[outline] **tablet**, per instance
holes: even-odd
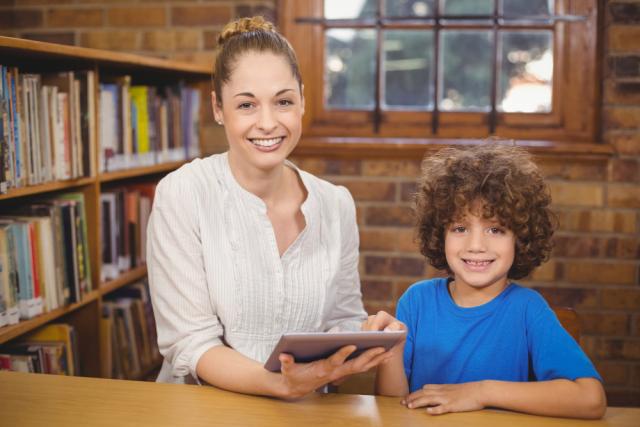
[[[278,358],[281,353],[291,354],[297,363],[306,363],[329,357],[342,347],[349,345],[356,345],[357,349],[347,358],[350,359],[359,355],[370,348],[382,347],[388,350],[405,337],[406,331],[361,331],[363,332],[307,333],[289,333],[283,334],[264,366],[268,371],[279,372],[281,368],[281,364]]]

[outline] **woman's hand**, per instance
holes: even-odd
[[[345,360],[357,349],[353,344],[342,348],[328,358],[309,363],[295,363],[293,356],[284,353],[279,356],[281,364],[281,375],[283,384],[281,397],[287,399],[296,399],[301,398],[321,387],[329,383],[343,379],[348,376],[370,370],[390,357],[389,352],[385,352],[381,347],[370,349],[350,360]]]
[[[484,408],[483,389],[482,382],[470,382],[458,384],[445,384],[441,385],[433,384],[426,384],[423,388],[408,395],[401,402],[411,409],[427,406],[427,412],[431,414],[442,414],[450,412],[462,412],[480,410]]]

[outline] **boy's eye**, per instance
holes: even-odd
[[[504,232],[505,231],[501,228],[497,227],[490,227],[489,230],[490,233],[493,234],[503,234]]]
[[[456,226],[452,228],[452,232],[457,233],[462,233],[466,231],[466,228],[463,226]]]

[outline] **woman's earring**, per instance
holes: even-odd
[[[222,126],[223,124],[222,120],[218,120],[216,121],[218,125]]]

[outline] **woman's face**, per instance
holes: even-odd
[[[304,110],[304,99],[297,81],[284,57],[268,52],[252,52],[241,54],[233,65],[230,80],[222,86],[222,107],[217,105],[215,97],[219,94],[211,93],[215,119],[223,122],[230,147],[230,155],[234,157],[235,164],[242,168],[256,169],[267,171],[281,165],[297,144],[301,135],[301,121]]]

